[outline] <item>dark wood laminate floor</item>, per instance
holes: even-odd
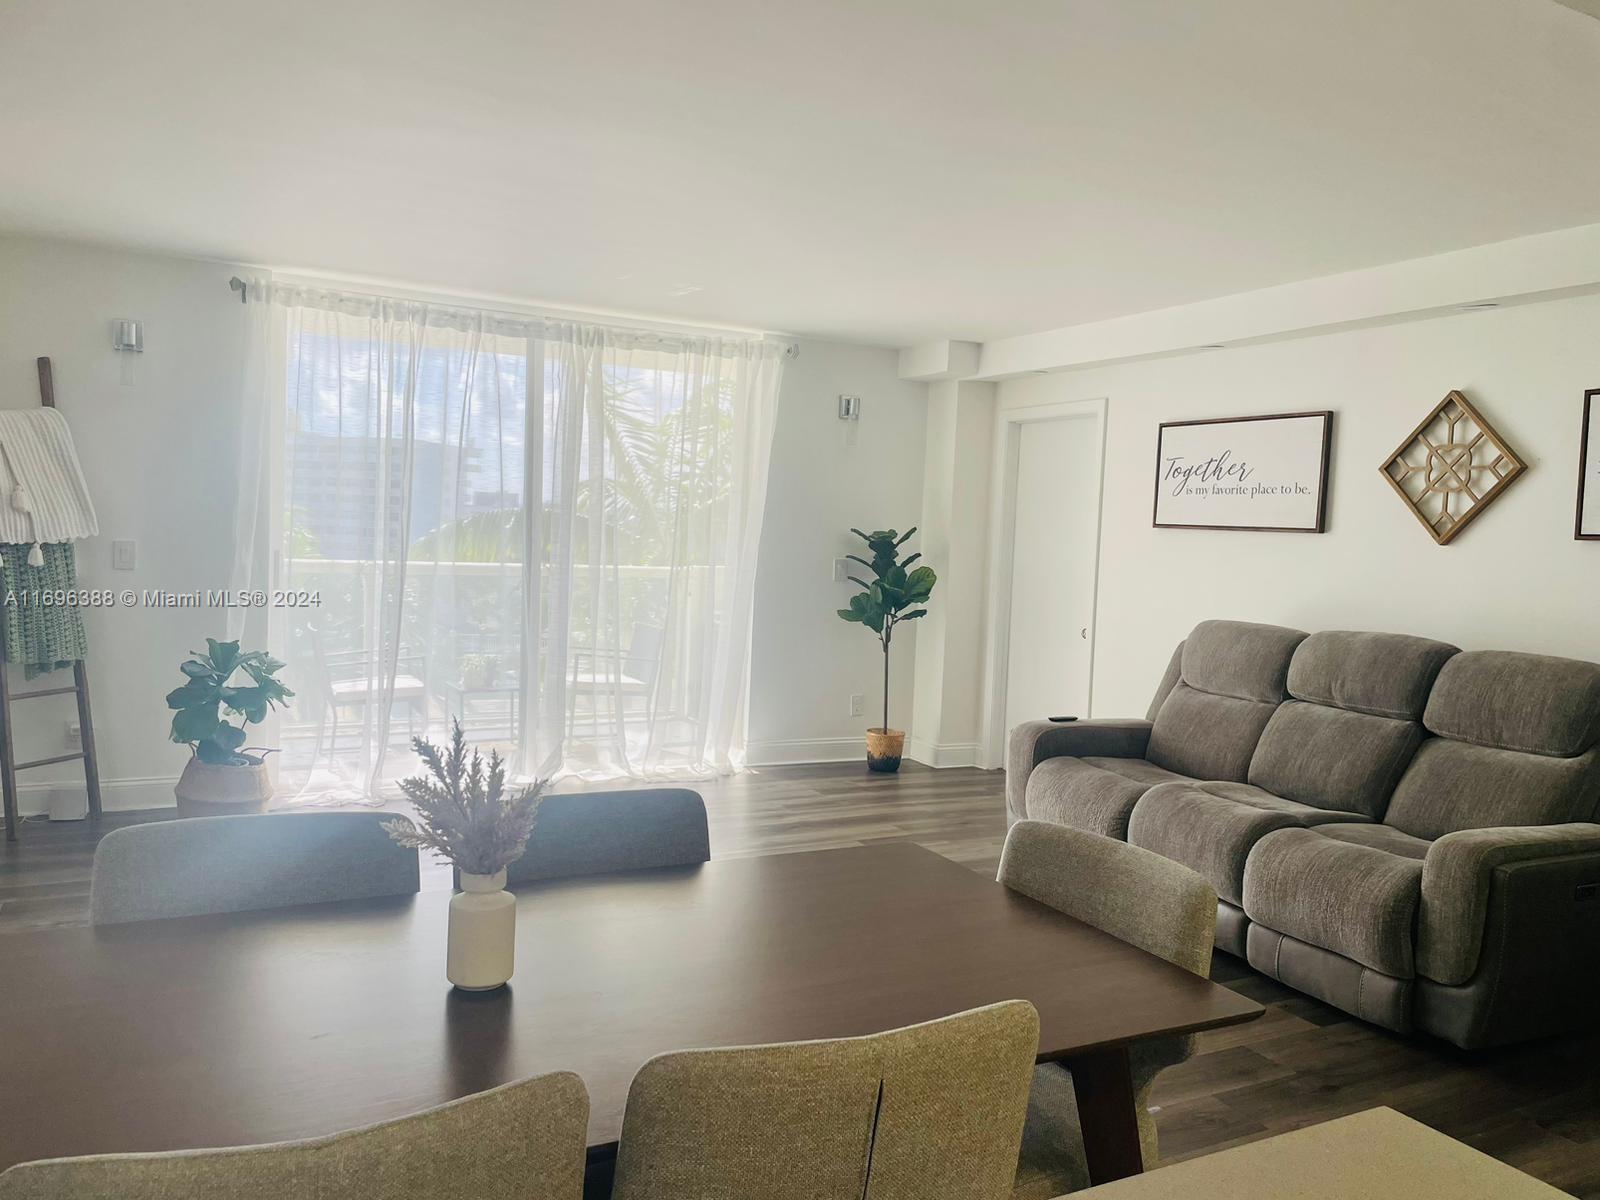
[[[1577,1196],[1600,1200],[1600,1033],[1469,1054],[1430,1040],[1394,1036],[1284,988],[1235,959],[1218,954],[1213,978],[1269,1006],[1263,1020],[1202,1036],[1199,1055],[1162,1075],[1153,1093],[1166,1157],[1188,1157],[1379,1105],[1388,1105]],[[836,847],[880,840],[912,840],[983,873],[993,874],[1004,835],[1003,774],[960,769],[937,772],[909,765],[899,776],[873,776],[854,765],[766,768],[733,780],[697,785],[708,801],[714,855],[725,857]],[[99,827],[26,822],[21,843],[0,850],[0,933],[86,922],[89,868],[95,842],[104,831],[129,823],[169,818],[168,812],[108,814]],[[424,887],[449,887],[448,871],[431,866]]]

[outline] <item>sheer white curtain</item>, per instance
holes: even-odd
[[[759,338],[694,336],[554,320],[277,282],[258,289],[281,326],[282,431],[276,472],[279,562],[274,638],[299,696],[284,730],[280,777],[307,800],[373,797],[414,766],[409,736],[442,737],[457,719],[473,742],[499,747],[522,774],[671,778],[727,772],[741,766],[754,571],[784,347]]]

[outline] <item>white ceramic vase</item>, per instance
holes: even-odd
[[[503,868],[493,875],[460,874],[462,891],[452,897],[449,908],[447,962],[447,977],[456,987],[470,991],[492,990],[507,983],[514,973],[516,898],[505,890],[506,872]]]

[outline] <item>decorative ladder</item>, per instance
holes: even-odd
[[[11,692],[4,665],[0,663],[0,783],[3,787],[3,800],[5,833],[7,842],[16,842],[18,821],[16,772],[76,760],[83,760],[90,818],[98,820],[102,812],[99,777],[91,714],[88,678],[85,661],[78,660],[73,663],[73,685]],[[16,762],[10,706],[13,702],[69,693],[76,696],[82,750],[77,752],[22,762]],[[55,407],[52,369],[49,357],[39,357],[37,363],[41,400],[43,407]]]

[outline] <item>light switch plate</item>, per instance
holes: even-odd
[[[136,565],[136,541],[131,539],[119,539],[112,542],[112,568],[118,570],[134,570]]]

